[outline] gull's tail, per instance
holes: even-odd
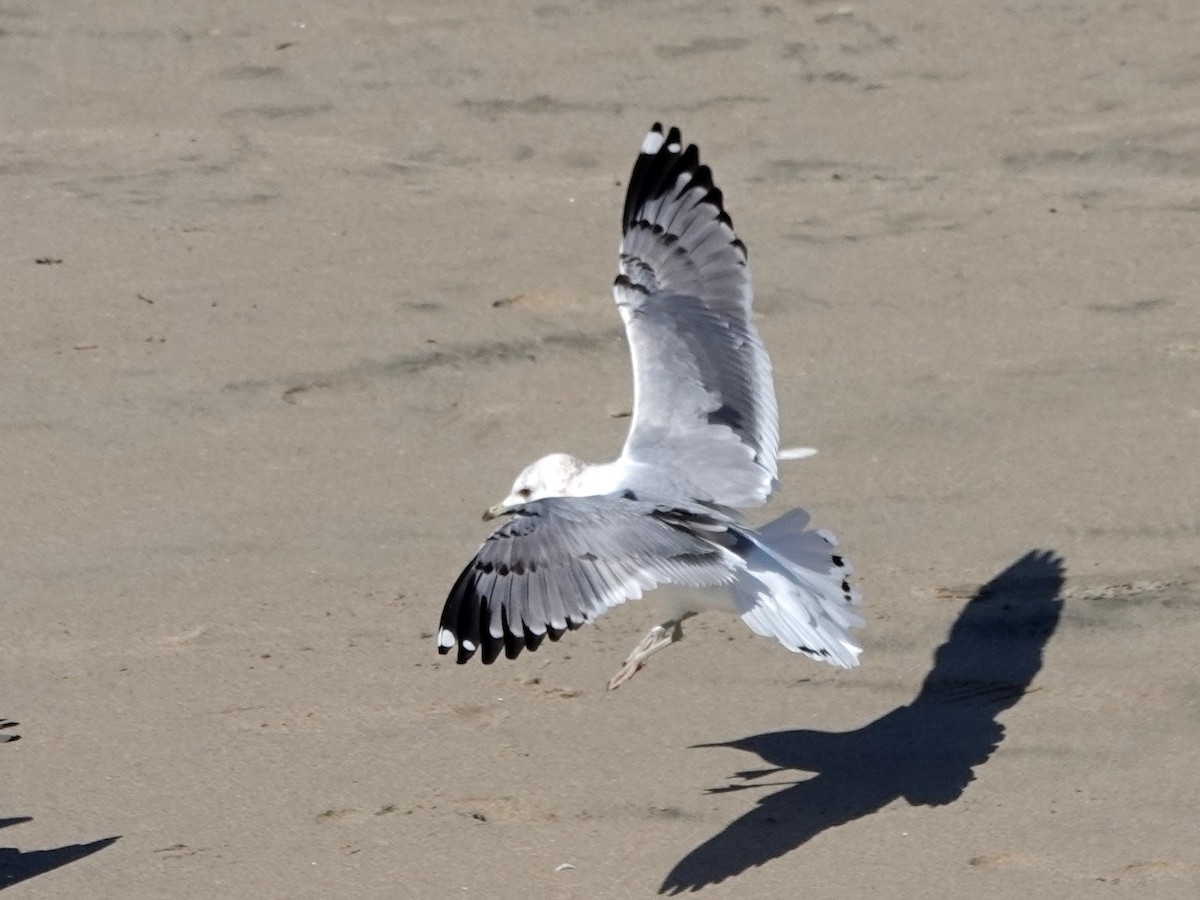
[[[855,610],[862,597],[847,581],[853,570],[848,562],[834,551],[837,541],[830,532],[804,530],[810,518],[806,512],[796,508],[757,530],[741,532],[751,545],[745,554],[746,565],[732,589],[738,613],[755,634],[777,638],[788,649],[837,666],[849,668],[857,666],[861,648],[852,638],[847,629],[865,624]]]

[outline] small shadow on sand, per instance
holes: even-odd
[[[74,844],[45,850],[23,851],[13,848],[0,846],[0,891],[19,883],[81,859],[107,847],[116,842],[120,838],[115,836],[83,844]],[[0,829],[32,821],[32,817],[23,816],[0,819]]]
[[[856,730],[842,733],[801,730],[766,733],[702,747],[731,747],[755,753],[771,767],[737,773],[737,782],[709,793],[755,789],[754,780],[794,770],[817,774],[757,801],[757,807],[687,854],[665,878],[659,893],[677,894],[719,882],[791,852],[824,831],[874,813],[901,797],[912,805],[936,806],[955,802],[1002,741],[1005,733],[996,716],[1018,703],[1041,667],[1043,648],[1059,623],[1064,572],[1063,560],[1053,552],[1033,550],[981,588],[964,606],[945,641],[936,652],[933,666],[915,700]]]

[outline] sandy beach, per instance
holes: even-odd
[[[950,2],[543,2],[161,4],[0,0],[0,349],[0,885],[14,898],[631,898],[701,891],[706,898],[1195,898],[1200,893],[1200,372],[1200,7],[1191,2],[961,4]],[[784,446],[816,446],[818,456],[784,464],[780,492],[754,523],[800,505],[839,537],[865,599],[862,667],[842,672],[792,654],[717,613],[689,621],[684,639],[611,694],[605,682],[660,612],[650,596],[516,660],[460,666],[437,655],[433,636],[448,587],[491,528],[479,520],[526,463],[555,450],[602,462],[620,452],[631,402],[628,348],[611,297],[624,187],[642,136],[653,121],[678,124],[711,166],[753,265],[759,328],[774,360]]]

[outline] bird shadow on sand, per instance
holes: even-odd
[[[816,774],[759,800],[757,806],[687,854],[668,874],[658,892],[676,894],[714,884],[793,851],[822,832],[872,814],[901,797],[911,805],[939,806],[957,800],[1006,735],[996,716],[1019,702],[1041,667],[1043,649],[1059,623],[1064,572],[1063,560],[1051,551],[1031,551],[983,586],[963,607],[914,700],[851,732],[796,730],[760,734],[701,747],[731,747],[755,753],[771,767],[735,773],[735,783],[708,792],[720,793],[758,788],[754,780],[796,770]]]
[[[75,844],[44,850],[24,851],[14,848],[0,846],[0,891],[83,858],[109,846],[117,841],[119,837],[110,837],[83,844]],[[0,829],[32,821],[31,817],[22,816],[0,819]]]

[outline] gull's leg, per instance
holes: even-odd
[[[694,612],[684,612],[676,618],[667,621],[651,629],[643,640],[639,643],[625,660],[621,669],[613,676],[608,685],[609,691],[617,688],[640,670],[650,656],[678,641],[683,637],[682,622],[697,613]]]

